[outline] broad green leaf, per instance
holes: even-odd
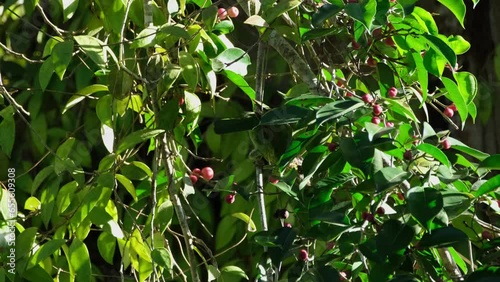
[[[53,166],[47,166],[40,170],[33,181],[31,189],[32,194],[35,194],[36,191],[43,181],[54,172],[54,170]]]
[[[225,134],[234,132],[245,131],[250,130],[254,128],[259,124],[259,120],[254,116],[249,117],[230,119],[219,119],[215,120],[214,125],[214,129],[215,133],[220,134]]]
[[[147,27],[140,32],[134,40],[130,47],[134,49],[148,47],[152,46],[155,42],[156,34],[158,33],[158,29],[159,28],[150,26],[151,27]]]
[[[465,28],[464,25],[464,21],[466,12],[466,8],[465,4],[463,0],[438,0],[438,2],[439,2],[445,6],[453,13],[460,23],[463,28]]]
[[[465,53],[469,50],[471,46],[469,42],[459,35],[453,35],[448,37],[448,42],[450,46],[454,51],[457,55],[461,55]]]
[[[419,19],[425,23],[425,26],[427,30],[430,34],[437,35],[438,33],[438,28],[431,13],[428,11],[420,7],[415,7],[413,13],[413,15],[418,17]]]
[[[188,135],[192,133],[197,126],[198,125],[198,121],[201,111],[202,106],[201,101],[197,95],[193,93],[186,91],[184,91],[185,101],[185,109],[186,117],[185,122],[190,123],[190,127],[188,131]]]
[[[103,143],[105,147],[109,153],[113,153],[115,137],[113,128],[109,127],[107,124],[102,123],[101,126],[101,136]]]
[[[79,35],[73,37],[78,44],[78,45],[84,52],[88,56],[101,68],[104,69],[106,64],[104,56],[103,46],[106,45],[101,41],[94,37],[86,35]]]
[[[107,263],[112,264],[116,246],[116,238],[110,234],[106,232],[101,232],[98,238],[97,239],[97,244],[98,250],[101,256]]]
[[[247,73],[247,68],[251,63],[250,58],[246,51],[239,48],[228,48],[219,54],[216,58],[210,59],[212,68],[215,72],[219,72],[223,70],[228,70],[240,75],[244,77]]]
[[[407,192],[406,199],[408,204],[408,208],[413,217],[422,225],[428,229],[429,229],[432,221],[438,214],[442,210],[443,206],[443,198],[440,192],[434,188],[426,187],[413,187]]]
[[[403,8],[404,12],[405,16],[406,16],[410,15],[413,11],[415,7],[416,2],[420,1],[418,0],[399,0],[397,1]]]
[[[447,59],[441,54],[436,51],[432,48],[430,48],[430,49],[426,51],[423,59],[424,65],[427,71],[437,77],[441,77],[445,67],[447,63]]]
[[[113,109],[111,106],[113,103],[113,97],[110,95],[105,95],[99,99],[96,105],[96,112],[97,116],[101,122],[111,128],[113,127],[112,121]]]
[[[206,27],[208,31],[211,31],[215,24],[217,17],[218,19],[217,12],[218,14],[218,10],[217,6],[214,5],[202,10],[202,20]]]
[[[422,56],[417,52],[411,52],[412,56],[413,56],[413,60],[415,63],[415,69],[417,73],[418,80],[420,84],[422,93],[422,99],[420,103],[420,107],[424,107],[426,100],[427,102],[428,90],[428,81],[429,77],[428,72],[425,67]]]
[[[119,154],[128,149],[151,138],[153,138],[160,134],[164,132],[164,130],[158,129],[144,129],[133,132],[122,139],[116,150],[115,154]]]
[[[239,88],[250,98],[253,103],[256,97],[256,93],[254,89],[250,86],[249,85],[242,75],[239,74],[230,70],[226,69],[225,71],[224,69],[224,73],[228,79],[232,82]]]
[[[35,241],[38,228],[34,227],[30,227],[21,232],[20,234],[16,236],[16,248],[15,252],[16,256],[16,259],[21,260],[27,254],[31,251],[34,246]]]
[[[443,40],[436,36],[429,34],[425,34],[422,36],[426,38],[428,43],[432,49],[443,56],[447,60],[451,67],[455,67],[457,58],[455,53]]]
[[[64,245],[66,240],[62,239],[53,239],[55,240],[51,240],[47,241],[42,245],[40,247],[35,253],[34,255],[30,257],[28,265],[27,269],[28,268],[30,268],[38,264],[45,259],[50,256],[56,251],[63,245]]]
[[[63,9],[64,21],[66,21],[72,18],[76,11],[78,6],[78,0],[59,0],[59,3],[62,5]]]
[[[166,229],[170,224],[173,218],[174,213],[174,209],[171,200],[167,200],[157,207],[157,214],[155,218],[154,224],[159,228],[160,232],[164,232]]]
[[[458,87],[451,79],[444,77],[441,78],[441,79],[445,87],[448,92],[447,98],[451,100],[456,106],[460,116],[462,123],[462,128],[463,128],[466,118],[467,120],[468,112],[466,103],[465,98],[460,91]]]
[[[470,105],[473,101],[477,93],[479,87],[478,86],[478,82],[475,76],[472,74],[468,72],[455,72],[454,75],[455,80],[457,81],[458,87],[462,96],[464,99],[466,104]]]
[[[263,17],[266,21],[267,23],[272,24],[274,20],[280,16],[284,13],[289,11],[295,8],[301,4],[301,0],[282,0],[272,7],[270,9],[264,10]]]
[[[469,208],[471,204],[473,199],[473,195],[466,193],[457,192],[452,190],[450,191],[443,191],[442,193],[443,197],[444,209],[450,219],[451,220],[462,214],[464,212]]]
[[[161,247],[160,248],[156,248],[152,251],[151,256],[154,262],[163,267],[167,269],[169,272],[172,271],[173,266],[173,262],[172,255],[168,249]]]
[[[497,281],[500,277],[500,267],[496,266],[483,266],[478,269],[469,275],[467,277],[465,281],[466,282],[486,282]],[[479,0],[473,0],[475,1],[479,2]],[[477,4],[476,2],[474,3]]]
[[[66,184],[62,187],[60,189],[58,193],[57,192],[56,205],[57,208],[55,213],[60,214],[65,212],[67,207],[70,206],[71,201],[75,196],[77,187],[78,189],[78,184],[75,180]]]
[[[451,164],[446,155],[438,148],[430,144],[426,143],[423,143],[419,145],[418,144],[417,149],[428,154],[436,159],[446,166],[451,167]]]
[[[73,56],[73,52],[74,42],[71,40],[66,40],[68,41],[61,42],[55,45],[52,51],[51,56],[54,71],[62,81],[66,70]]]
[[[451,145],[453,149],[460,151],[469,155],[481,161],[485,159],[491,155],[488,154],[480,151],[476,149],[474,149],[470,147],[458,140],[454,138],[450,137],[446,138],[449,140]]]
[[[249,216],[244,213],[233,213],[232,216],[239,219],[243,221],[247,224],[248,231],[250,232],[254,232],[257,230],[256,227],[255,223],[253,221]]]
[[[41,90],[44,91],[47,87],[51,79],[52,75],[54,72],[54,66],[50,57],[49,59],[45,60],[40,69],[38,73],[40,86]]]
[[[76,139],[73,137],[69,137],[64,143],[59,146],[56,152],[56,154],[59,158],[63,159],[68,157],[73,149]]]
[[[188,85],[192,92],[196,91],[196,87],[198,83],[199,77],[199,68],[196,62],[192,56],[188,53],[184,51],[180,51],[179,54],[179,63],[181,67],[181,72],[182,76]]]
[[[159,129],[163,129],[167,131],[173,130],[177,122],[178,117],[179,113],[179,108],[178,101],[174,99],[171,99],[167,101],[167,102],[160,110],[158,118],[159,123],[158,126]]]
[[[131,76],[121,69],[113,68],[109,74],[108,79],[109,91],[114,98],[122,100],[129,96],[131,92],[133,85],[133,80]]]
[[[215,31],[219,34],[226,34],[230,33],[235,30],[233,29],[235,28],[233,22],[234,21],[223,20],[216,24],[213,29]]]
[[[158,98],[162,98],[167,95],[168,92],[172,86],[178,78],[181,73],[182,68],[177,65],[173,64],[167,64],[164,69],[165,70],[162,74],[162,78],[159,83],[158,86]]]
[[[494,170],[500,170],[500,154],[496,154],[488,157],[485,159],[480,163],[478,168],[484,168]]]
[[[231,265],[227,266],[225,266],[220,269],[221,274],[222,273],[226,273],[231,274],[235,276],[243,278],[247,280],[249,280],[248,276],[247,275],[244,270],[239,267]]]
[[[380,252],[388,255],[398,253],[404,252],[404,250],[408,248],[408,246],[413,239],[415,231],[408,225],[404,224],[399,221],[394,219],[391,219],[384,222],[381,227],[376,237],[376,244],[377,248]]]
[[[377,8],[377,0],[366,0],[359,3],[350,3],[346,4],[344,9],[348,15],[363,24],[367,30],[370,30],[375,17],[376,12]]]
[[[46,187],[42,190],[40,199],[41,203],[41,215],[42,221],[47,228],[51,219],[56,202],[56,196],[60,187],[59,186],[61,178],[55,178],[48,183]]]
[[[0,123],[0,145],[4,153],[10,158],[14,145],[16,136],[15,131],[15,121],[13,115],[13,110],[12,106],[8,106],[1,111],[0,115],[4,119]]]
[[[385,167],[375,173],[373,177],[377,192],[381,192],[395,186],[400,184],[404,181],[410,178],[412,174],[399,168],[395,167]]]
[[[295,106],[283,106],[278,108],[273,109],[265,113],[262,117],[260,123],[262,125],[274,125],[295,123],[301,120],[306,118],[312,112],[304,108]]]
[[[419,247],[427,248],[428,247],[449,247],[454,244],[462,242],[466,242],[468,239],[467,235],[462,231],[451,226],[447,226],[449,227],[440,228],[432,230],[432,232],[426,233],[422,238],[419,243]]]
[[[500,175],[497,175],[491,178],[480,186],[477,191],[475,191],[474,195],[477,197],[481,196],[488,193],[498,190],[498,189],[500,186]]]
[[[321,26],[324,21],[334,16],[338,13],[344,8],[344,4],[342,0],[330,0],[329,3],[326,3],[319,8],[312,16],[312,21],[311,21],[314,26],[317,27]]]
[[[91,281],[91,263],[88,250],[85,244],[78,238],[74,238],[69,248],[68,255],[68,263],[73,270],[76,275],[76,281]]]
[[[332,98],[315,95],[307,94],[301,94],[301,95],[292,99],[287,101],[285,105],[291,105],[303,107],[320,106],[330,103],[334,101]]]
[[[387,65],[383,63],[378,63],[377,66],[377,70],[379,78],[380,93],[386,96],[387,90],[392,87],[395,86],[395,80],[394,73],[391,68]]]
[[[130,180],[126,177],[123,175],[119,174],[115,174],[116,180],[123,185],[123,186],[129,193],[133,198],[135,202],[136,201],[137,201],[136,189],[135,188],[131,180]]]
[[[253,15],[251,16],[245,20],[245,24],[251,25],[259,27],[268,27],[269,25],[265,20],[265,19],[258,15]]]
[[[32,196],[26,200],[24,205],[24,209],[31,211],[35,211],[40,209],[41,205],[41,202],[36,197]]]
[[[338,118],[354,111],[359,108],[364,106],[364,104],[361,100],[355,99],[349,99],[343,100],[333,102],[326,105],[319,110],[316,114],[316,121],[318,125],[320,125],[325,122],[334,119]]]
[[[67,110],[68,110],[78,103],[80,102],[88,96],[95,93],[100,92],[107,92],[109,91],[107,86],[105,85],[98,84],[94,84],[85,87],[76,92],[68,101],[65,106],[62,112],[63,115]]]
[[[388,109],[390,111],[392,111],[406,117],[416,123],[420,123],[419,119],[418,119],[409,105],[404,100],[390,99],[386,99],[385,102],[389,104]]]

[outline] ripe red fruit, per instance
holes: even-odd
[[[212,168],[210,167],[204,167],[201,171],[201,176],[208,181],[210,181],[214,176],[214,172]]]
[[[486,231],[481,232],[483,233],[481,234],[483,239],[488,240],[492,239],[493,238],[492,234],[488,231],[484,230]]]
[[[372,31],[374,32],[372,33],[373,37],[374,37],[376,38],[381,36],[382,32],[382,28],[378,28]]]
[[[402,201],[403,200],[405,199],[405,195],[404,197],[403,193],[399,192],[397,194],[398,199]]]
[[[299,256],[298,254],[299,260],[303,261],[307,261],[308,259],[308,253],[305,249],[301,249],[299,252]]]
[[[234,7],[232,7],[227,10],[227,15],[228,13],[229,17],[234,18],[238,16],[239,14],[239,10],[238,8],[233,6]]]
[[[219,8],[218,11],[218,17],[221,21],[222,20],[226,19],[227,15],[227,13],[226,9],[223,8]]]
[[[396,45],[393,39],[391,38],[393,37],[387,37],[384,41],[384,42],[387,46],[394,47]]]
[[[286,223],[285,222],[284,227],[288,228],[292,228],[292,225],[290,223]]]
[[[452,104],[447,107],[449,108],[455,112],[457,111],[457,108],[455,104]]]
[[[379,215],[384,215],[385,213],[385,209],[383,207],[379,207],[378,209],[377,207],[376,213]]]
[[[231,204],[233,204],[235,201],[236,194],[232,193],[230,194],[228,194],[225,198],[226,203]]]
[[[373,118],[372,116],[371,122],[377,125],[380,124],[381,120],[379,117],[375,116]]]
[[[274,177],[275,176],[269,176],[268,181],[269,179],[269,182],[273,184],[277,184],[279,181],[279,179]]]
[[[340,280],[341,281],[347,281],[348,279],[347,274],[345,272],[341,271],[339,272]]]
[[[442,141],[441,144],[442,145],[445,150],[446,148],[446,150],[451,148],[451,145],[448,139],[446,139]]]
[[[410,160],[414,157],[413,156],[412,151],[410,150],[406,150],[403,156],[405,158],[403,159]]]
[[[198,168],[195,168],[192,170],[193,174],[198,174],[198,176],[201,172],[202,171]]]
[[[185,102],[185,101],[184,97],[180,97],[178,101],[178,105],[180,106],[184,104]]]
[[[376,67],[377,66],[377,62],[376,61],[373,57],[369,57],[367,60],[367,64],[372,67]]]
[[[335,247],[335,243],[334,241],[330,241],[326,243],[326,249],[329,250],[333,249]]]
[[[386,122],[385,125],[387,127],[394,127],[394,123],[392,122]]]
[[[387,95],[387,96],[391,98],[395,98],[397,96],[398,92],[398,90],[394,87],[392,87],[388,90]]]
[[[338,145],[337,143],[331,142],[333,143],[329,143],[328,146],[329,151],[333,152],[334,151],[337,149]]]
[[[353,93],[348,91],[345,93],[346,98],[347,97],[352,97],[353,95]]]
[[[368,94],[366,94],[362,96],[362,100],[366,103],[372,103],[374,99],[372,95]]]
[[[355,50],[359,50],[360,48],[360,44],[354,40],[352,40],[351,44],[353,49]]]
[[[453,118],[454,112],[450,107],[448,107],[444,109],[443,114],[446,116],[451,118],[452,116]]]
[[[190,175],[189,177],[193,185],[198,181],[198,177],[195,175]]]
[[[370,222],[374,222],[374,215],[368,212],[363,212],[362,215],[363,220]]]
[[[289,212],[285,209],[277,209],[274,215],[275,218],[287,219],[289,216]]]
[[[377,116],[381,114],[383,111],[382,107],[380,105],[376,104],[374,105],[373,106],[373,114]]]

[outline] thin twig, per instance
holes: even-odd
[[[26,61],[30,63],[42,63],[45,61],[41,60],[36,60],[28,58],[27,56],[21,53],[16,52],[8,48],[7,46],[0,42],[0,47],[6,51],[8,53],[15,56],[20,57]]]

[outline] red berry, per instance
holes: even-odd
[[[395,98],[397,96],[398,92],[398,90],[394,87],[392,87],[388,90],[387,95],[387,96],[391,98]]]
[[[326,243],[326,249],[329,250],[333,249],[335,247],[335,243],[334,241],[330,241]]]
[[[185,101],[184,97],[180,97],[178,101],[178,105],[180,106],[184,104],[185,102]]]
[[[386,122],[385,125],[387,127],[394,127],[394,123],[392,122]]]
[[[226,203],[231,204],[233,204],[235,201],[236,194],[232,193],[230,194],[228,194],[225,198]]]
[[[338,80],[337,79],[336,85],[339,87],[343,87],[343,85],[342,81]]]
[[[492,234],[488,231],[484,230],[486,231],[481,232],[483,233],[481,234],[483,239],[488,240],[492,239],[493,238]]]
[[[374,37],[376,38],[381,36],[382,32],[382,28],[378,28],[372,31],[374,32],[372,33],[373,37]]]
[[[340,273],[339,271],[340,281],[348,281],[348,278],[346,273],[342,271]]]
[[[227,13],[226,9],[223,8],[219,8],[218,11],[218,17],[221,21],[222,20],[226,19],[227,15]]]
[[[195,175],[190,175],[189,177],[193,185],[198,181],[198,177]]]
[[[308,253],[305,249],[301,249],[299,253],[299,260],[303,261],[307,261],[308,259]]]
[[[353,95],[353,93],[348,91],[345,93],[346,98],[347,97],[352,97]]]
[[[196,168],[192,170],[193,174],[198,174],[198,176],[201,172],[202,171],[198,168]]]
[[[337,149],[338,145],[337,143],[331,142],[333,143],[329,143],[328,146],[329,151],[333,152],[334,151]]]
[[[384,41],[384,42],[387,46],[394,47],[396,45],[393,39],[391,38],[393,37],[387,37]]]
[[[372,103],[374,99],[372,95],[368,94],[366,94],[362,96],[362,100],[366,103]]]
[[[373,118],[372,116],[371,122],[377,125],[380,124],[381,120],[379,117],[375,116]]]
[[[292,225],[290,223],[286,223],[285,222],[284,227],[288,228],[292,228]]]
[[[405,199],[405,195],[404,197],[403,193],[399,192],[397,194],[398,199],[402,201],[403,200]]]
[[[229,17],[234,18],[238,16],[239,14],[239,10],[238,8],[233,6],[234,7],[232,7],[227,10],[227,15],[228,13]]]
[[[279,181],[279,179],[274,177],[275,176],[269,176],[268,181],[269,179],[269,182],[273,184],[277,184]]]
[[[377,116],[381,114],[383,111],[382,107],[380,105],[376,104],[374,105],[373,106],[373,114]]]
[[[413,156],[412,151],[410,150],[406,150],[403,156],[405,158],[403,159],[410,160],[414,157]]]
[[[368,212],[363,212],[362,215],[363,220],[370,222],[374,222],[374,215]]]
[[[201,176],[208,181],[210,181],[214,176],[214,172],[212,168],[210,167],[204,167],[201,171]]]
[[[452,116],[453,118],[454,112],[450,107],[448,107],[444,109],[443,114],[446,116],[451,118]]]
[[[445,150],[446,148],[446,150],[451,148],[451,145],[448,139],[446,139],[442,141],[441,144],[442,145]]]
[[[377,207],[376,213],[379,215],[384,215],[385,213],[385,209],[383,207],[379,207],[378,209]]]
[[[394,28],[393,24],[389,22],[387,25],[389,29],[390,30],[394,30]],[[395,0],[393,1],[391,0],[391,2],[395,2]]]
[[[377,62],[373,57],[369,57],[367,60],[367,64],[372,67],[376,67],[377,66]]]
[[[449,108],[455,112],[457,111],[457,108],[455,104],[452,104],[447,107]]]
[[[359,43],[354,40],[352,40],[351,44],[353,49],[355,50],[359,50],[360,48],[360,47]]]

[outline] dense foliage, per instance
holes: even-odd
[[[0,82],[0,177],[2,181],[0,217],[0,281],[93,281],[113,279],[148,281],[347,281],[489,281],[499,276],[498,258],[499,234],[494,217],[500,212],[499,201],[500,176],[489,172],[500,169],[500,156],[483,153],[450,136],[450,131],[433,127],[436,119],[444,120],[452,129],[461,129],[478,116],[474,101],[479,87],[474,75],[461,69],[458,56],[467,52],[471,45],[461,36],[440,33],[432,12],[419,6],[419,0],[331,0],[325,1],[273,0],[212,3],[200,0],[141,0],[45,1],[5,1],[0,7]],[[451,19],[464,25],[466,0],[438,0],[456,17]],[[8,251],[15,244],[15,275]],[[17,201],[18,213],[11,216],[12,196]]]

